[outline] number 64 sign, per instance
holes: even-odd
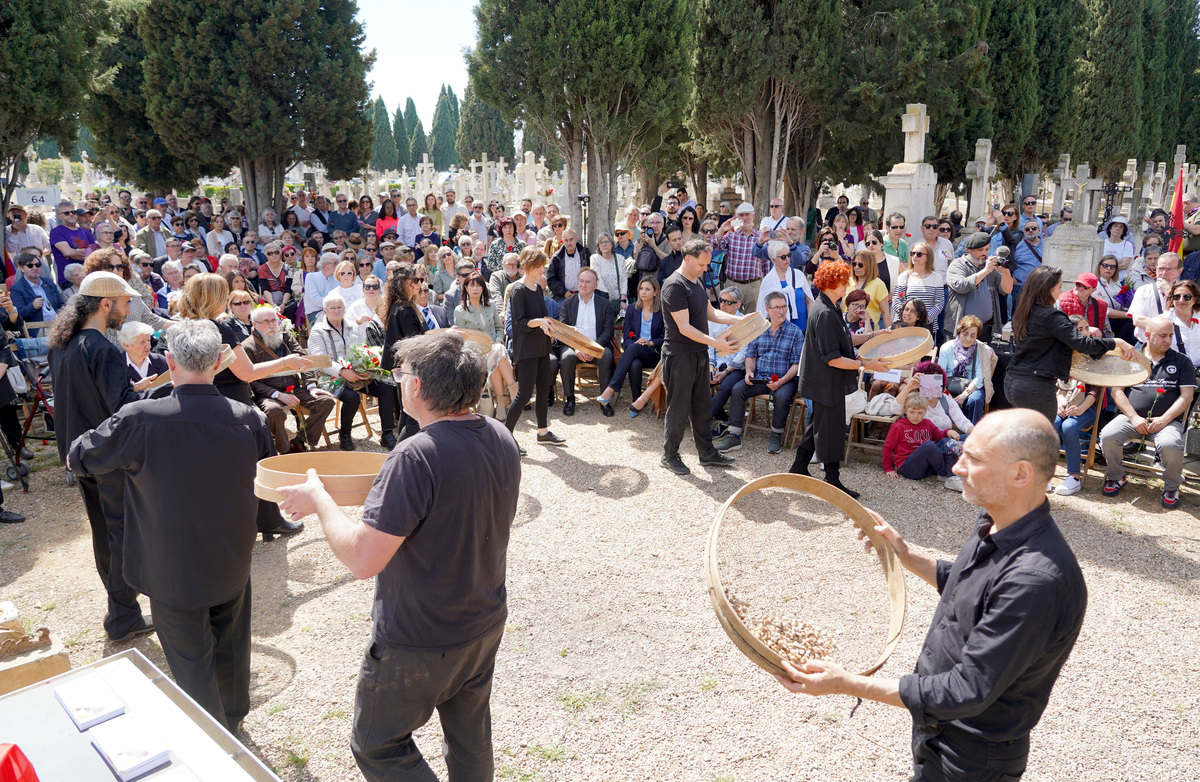
[[[48,207],[53,208],[61,198],[60,189],[56,187],[49,188],[17,188],[14,194],[14,202],[29,207]]]

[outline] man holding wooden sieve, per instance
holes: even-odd
[[[809,661],[801,673],[783,661],[789,677],[776,677],[789,691],[813,695],[846,694],[909,709],[913,719],[914,782],[969,779],[973,782],[1003,782],[1019,779],[1026,769],[1030,733],[1045,710],[1052,688],[1078,637],[1087,604],[1086,586],[1076,558],[1050,514],[1044,488],[1058,461],[1058,438],[1043,415],[1024,408],[987,414],[973,430],[953,471],[963,480],[963,498],[983,509],[975,529],[954,562],[934,559],[910,548],[897,531],[875,512],[876,529],[894,548],[904,567],[938,589],[941,596],[913,674],[886,680],[852,674],[830,661]]]

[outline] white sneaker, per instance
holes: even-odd
[[[1055,489],[1055,494],[1063,496],[1068,496],[1073,495],[1081,491],[1082,485],[1080,479],[1073,476],[1068,476],[1064,482]]]
[[[944,480],[943,486],[947,489],[959,492],[963,492],[963,485],[960,477],[956,475],[952,475]]]
[[[6,480],[0,479],[0,490],[7,490],[12,489],[14,485]]]
[[[1047,483],[1046,489],[1046,493],[1050,493],[1054,491],[1055,489],[1053,482],[1052,481]]]

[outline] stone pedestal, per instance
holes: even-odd
[[[971,184],[969,207],[969,222],[985,218],[991,211],[988,197],[990,180],[994,173],[994,166],[991,161],[992,143],[991,139],[978,139],[976,145],[975,159],[967,163],[965,173]]]
[[[1103,245],[1101,238],[1097,236],[1095,226],[1074,222],[1059,226],[1050,237],[1045,240],[1043,263],[1062,269],[1063,287],[1066,291],[1079,273],[1086,272],[1094,272],[1099,260]]]

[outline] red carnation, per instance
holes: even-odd
[[[1160,387],[1156,389],[1156,393],[1160,394],[1164,394],[1165,393],[1165,389],[1161,387]]]
[[[636,339],[635,331],[631,330],[630,330],[628,335],[630,339]]]
[[[779,376],[775,374],[772,374],[770,378],[771,382],[778,382],[779,380]]]
[[[290,385],[285,388],[285,393],[291,394],[295,388],[295,386],[294,385]]]

